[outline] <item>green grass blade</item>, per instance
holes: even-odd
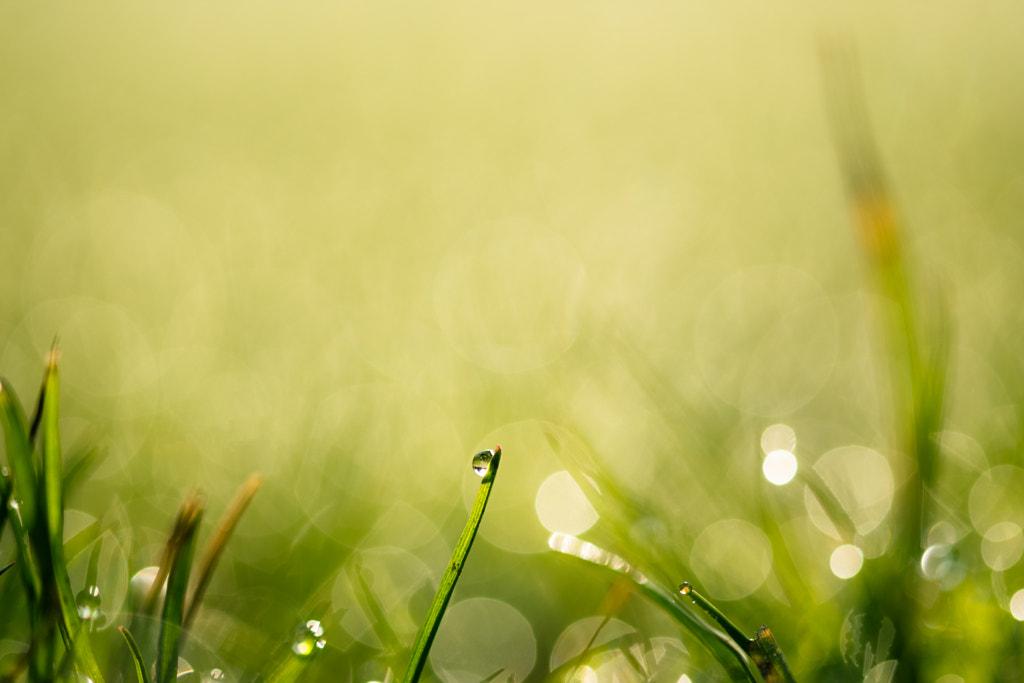
[[[0,568],[0,575],[2,575],[8,570],[12,567],[14,566],[15,562],[14,563],[13,561],[8,564]]]
[[[2,426],[11,480],[11,497],[18,502],[20,518],[26,529],[34,528],[37,505],[37,490],[36,473],[31,454],[32,450],[27,430],[25,416],[18,398],[6,381],[0,379],[0,426]]]
[[[424,624],[415,644],[412,657],[404,678],[405,683],[412,683],[418,680],[425,666],[427,655],[462,570],[483,517],[500,462],[501,449],[499,445],[491,453],[468,521],[456,545],[451,560],[438,588]],[[485,451],[475,456],[473,464],[475,470],[478,466],[479,459]]]
[[[43,578],[50,580],[55,588],[60,630],[67,648],[74,653],[78,666],[96,683],[102,683],[103,677],[89,643],[88,634],[82,629],[75,598],[65,562],[63,532],[64,508],[63,481],[63,467],[59,429],[59,376],[57,363],[58,355],[54,348],[49,354],[40,405],[39,444],[42,455],[42,517],[46,524],[39,523],[39,536],[45,536],[48,548],[38,547],[39,555],[47,555],[49,575]]]
[[[168,585],[161,618],[161,631],[158,643],[156,678],[157,683],[167,683],[176,679],[178,656],[183,627],[183,619],[189,578],[197,530],[203,514],[203,501],[194,494],[186,500],[178,516],[169,545],[171,549]]]
[[[206,548],[197,570],[198,580],[184,619],[184,627],[187,629],[194,619],[221,555],[242,515],[261,486],[263,481],[261,475],[253,474],[245,482],[226,511]]]
[[[324,648],[325,642],[323,638],[324,631],[321,622],[317,620],[308,620],[304,624],[300,624],[293,635],[293,640],[287,656],[266,679],[267,683],[294,683],[313,659],[315,654]]]
[[[685,582],[679,586],[679,593],[689,598],[711,616],[737,644],[745,650],[749,650],[750,639],[718,609],[688,583]]]
[[[666,592],[656,586],[645,576],[632,567],[625,560],[602,548],[565,534],[554,533],[549,540],[549,546],[554,551],[586,561],[630,579],[638,591],[672,617],[692,635],[699,640],[734,681],[757,682],[749,668],[746,650],[726,634],[711,627],[693,615]]]
[[[400,639],[388,622],[382,606],[377,599],[362,573],[362,567],[353,564],[348,567],[349,580],[352,584],[357,601],[370,622],[372,630],[386,650],[393,652],[401,651],[402,647]]]
[[[723,628],[739,647],[743,648],[754,662],[766,683],[795,683],[781,650],[767,626],[763,626],[758,630],[756,638],[750,639],[714,605],[688,583],[684,582],[680,587],[680,593],[689,598],[709,615]]]
[[[763,677],[767,683],[796,683],[782,652],[770,630],[767,626],[762,626],[757,633],[757,637],[752,641],[753,647],[753,657],[759,668]]]
[[[148,672],[139,647],[129,630],[123,626],[119,626],[119,629],[126,642],[131,654],[137,678],[139,683],[151,683]]]

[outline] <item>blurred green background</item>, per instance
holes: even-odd
[[[431,658],[446,682],[478,680],[499,669],[536,681],[582,648],[588,619],[607,611],[608,576],[546,551],[549,531],[585,532],[594,514],[565,475],[565,457],[593,462],[636,506],[601,505],[593,537],[621,539],[616,551],[667,581],[694,580],[750,633],[767,621],[801,679],[858,680],[886,659],[857,636],[858,579],[840,580],[829,564],[840,541],[800,482],[774,487],[761,475],[764,453],[782,448],[826,479],[856,524],[866,571],[885,558],[888,511],[909,467],[897,448],[874,294],[853,229],[827,120],[818,45],[836,34],[855,42],[884,165],[906,224],[905,247],[922,291],[941,281],[949,296],[952,336],[950,397],[941,447],[945,464],[936,546],[954,550],[918,602],[946,655],[930,661],[929,680],[974,680],[967,650],[992,655],[1019,631],[1010,600],[1024,586],[1022,464],[1024,292],[1024,7],[996,0],[960,6],[814,3],[395,2],[1,4],[0,15],[0,371],[27,399],[37,387],[55,334],[62,350],[64,444],[69,453],[98,444],[104,458],[67,503],[80,521],[98,518],[119,530],[102,585],[111,633],[131,575],[155,562],[181,497],[199,487],[217,516],[250,471],[267,478],[227,552],[184,657],[200,672],[218,668],[247,681],[288,647],[296,623],[322,618],[327,644],[312,677],[368,682],[400,671],[474,494],[471,454],[500,442],[505,453],[491,506]],[[656,680],[717,680],[716,666],[651,607],[631,598],[609,628],[638,634]],[[613,650],[574,680],[631,680]],[[389,628],[375,628],[359,598],[360,575],[379,601]],[[780,564],[774,538],[784,539],[794,566]],[[18,650],[8,633],[0,654]]]

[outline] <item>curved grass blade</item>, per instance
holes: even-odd
[[[184,629],[188,628],[194,619],[218,562],[226,545],[238,523],[240,518],[263,483],[261,475],[252,474],[242,486],[222,518],[211,539],[198,566],[198,580],[184,618]]]
[[[498,445],[493,451],[482,451],[473,458],[473,468],[478,471],[481,466],[486,467],[469,519],[456,545],[450,562],[440,584],[427,616],[426,620],[414,646],[413,654],[404,678],[404,683],[411,683],[418,680],[425,666],[427,655],[464,565],[482,519],[500,463],[501,449]]]
[[[204,505],[202,499],[197,495],[192,495],[187,498],[180,511],[168,546],[170,550],[170,566],[167,591],[162,613],[155,680],[159,683],[167,683],[176,679],[178,656],[182,632],[185,601],[197,529],[202,518]]]
[[[778,645],[767,626],[763,626],[758,630],[756,638],[750,639],[715,606],[688,583],[680,584],[679,593],[690,598],[727,632],[736,644],[744,650],[754,662],[766,683],[796,683]]]
[[[602,548],[565,534],[555,533],[549,538],[549,547],[554,551],[584,560],[629,578],[635,585],[638,591],[662,609],[679,623],[692,635],[698,639],[725,670],[732,680],[757,683],[749,668],[746,650],[727,635],[703,622],[677,603],[674,598],[654,584],[622,558]]]
[[[139,683],[151,683],[148,672],[139,647],[133,636],[127,628],[119,625],[119,629],[126,642],[131,654],[137,677]]]

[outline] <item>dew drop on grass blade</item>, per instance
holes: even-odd
[[[457,544],[416,642],[410,662],[404,678],[404,683],[412,683],[418,680],[425,666],[427,655],[464,565],[482,519],[498,469],[502,451],[499,445],[493,449],[481,451],[475,454],[471,462],[473,470],[482,480],[468,521]]]

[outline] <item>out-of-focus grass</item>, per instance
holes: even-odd
[[[500,667],[517,678],[543,678],[603,602],[606,577],[549,558],[537,509],[568,496],[551,474],[573,468],[601,516],[588,537],[636,560],[663,586],[693,579],[748,633],[769,622],[799,679],[857,680],[886,661],[889,626],[861,607],[872,599],[865,578],[893,567],[894,507],[916,475],[877,311],[879,296],[852,233],[817,60],[819,38],[839,28],[860,47],[866,101],[891,191],[905,221],[903,253],[914,261],[913,291],[935,271],[946,283],[952,344],[943,431],[914,437],[937,459],[923,528],[930,554],[908,599],[929,652],[921,676],[977,680],[1021,670],[1010,603],[1021,587],[1021,401],[1022,179],[1020,9],[997,1],[966,8],[754,6],[716,7],[660,3],[431,7],[414,3],[153,8],[114,2],[99,8],[0,7],[0,251],[0,367],[16,387],[32,387],[55,332],[64,346],[63,447],[70,459],[95,450],[103,455],[67,496],[66,535],[96,525],[107,537],[99,561],[106,623],[97,640],[126,647],[114,630],[136,572],[156,562],[179,499],[197,483],[208,492],[211,515],[227,506],[236,483],[258,468],[267,481],[219,565],[182,656],[198,670],[242,675],[273,665],[311,615],[322,616],[327,646],[307,675],[379,681],[414,639],[472,496],[450,480],[468,451],[496,441],[524,456],[508,463],[431,659],[447,680],[484,679]],[[687,637],[683,656],[676,626],[643,602],[626,598],[613,626],[666,676],[698,678],[716,665]],[[800,469],[795,482],[776,488],[760,475],[763,436],[777,423],[791,428]],[[858,547],[864,572],[844,581],[829,569],[834,550]],[[587,665],[600,679],[623,665],[623,648],[609,648]],[[68,558],[73,589],[82,589],[91,550]],[[0,664],[9,661],[17,636],[0,623]],[[0,577],[0,601],[8,603],[16,569]],[[16,539],[10,531],[0,539],[0,566]]]

